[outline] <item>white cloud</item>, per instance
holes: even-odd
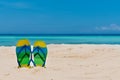
[[[107,26],[96,27],[96,30],[100,30],[109,31],[120,31],[120,26],[116,24],[109,24],[111,25]]]
[[[4,7],[8,7],[17,8],[29,8],[29,5],[23,2],[0,2],[0,5]]]

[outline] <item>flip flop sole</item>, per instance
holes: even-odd
[[[31,49],[30,44],[28,40],[19,40],[16,46],[16,53],[18,65],[20,67],[29,67],[29,63],[30,59]]]
[[[33,50],[34,60],[35,66],[40,66],[45,67],[45,65],[47,54],[47,50],[46,43],[43,41],[36,41],[33,46]]]

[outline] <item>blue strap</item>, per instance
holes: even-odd
[[[43,54],[46,59],[46,56],[43,50],[38,46],[39,47],[35,47],[33,51],[33,54],[35,50],[40,50]]]
[[[25,45],[23,46],[22,46],[18,53],[18,56],[24,48],[26,48],[31,51],[30,47]]]

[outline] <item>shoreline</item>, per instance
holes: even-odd
[[[47,44],[47,46],[54,45],[99,45],[97,46],[102,45],[108,45],[119,46],[120,44],[62,44],[64,43],[58,44],[54,44],[50,43],[52,44]],[[13,46],[9,45],[11,46],[7,45],[0,45],[0,47],[16,47],[15,45],[11,45]],[[33,46],[32,44],[31,46]]]

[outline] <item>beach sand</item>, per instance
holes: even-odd
[[[91,45],[83,44],[69,45],[61,44],[51,44],[49,45],[48,46],[48,53],[46,65],[46,68],[38,67],[30,68],[17,68],[17,63],[16,58],[15,47],[7,47],[1,46],[0,49],[0,80],[120,80],[120,45]]]

